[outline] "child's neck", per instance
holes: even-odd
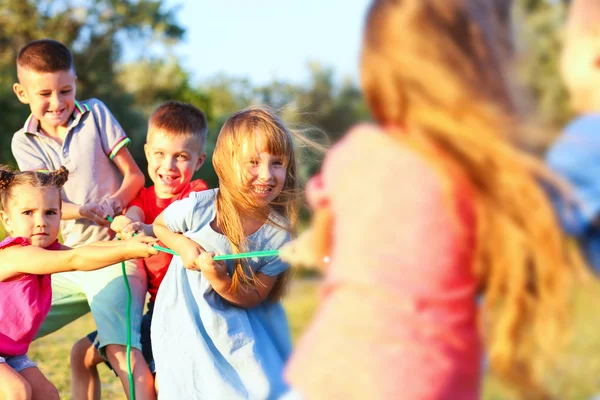
[[[38,130],[43,134],[51,139],[55,141],[59,144],[62,145],[66,136],[68,129],[68,125],[66,126],[58,125],[60,126],[46,126],[40,122]]]

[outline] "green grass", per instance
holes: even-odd
[[[571,329],[573,338],[570,344],[561,354],[558,369],[548,376],[548,385],[558,394],[560,399],[577,400],[588,400],[591,396],[600,392],[600,318],[595,315],[600,308],[600,283],[592,282],[577,288],[574,303],[575,312]],[[92,316],[88,314],[57,332],[33,343],[29,353],[30,357],[38,363],[41,369],[57,387],[61,394],[62,399],[70,399],[70,381],[69,360],[70,348],[75,341],[95,328]],[[296,342],[309,323],[318,305],[318,280],[313,277],[296,279],[293,283],[289,294],[284,303],[290,322],[293,340]],[[100,366],[102,384],[103,399],[123,399],[124,397],[119,381],[106,367]],[[509,400],[514,398],[513,394],[492,377],[487,376],[484,382],[484,400]],[[3,231],[0,226],[0,239],[4,237]]]

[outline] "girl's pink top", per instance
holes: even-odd
[[[329,152],[321,174],[310,182],[307,195],[313,208],[329,205],[334,217],[332,253],[318,313],[299,344],[286,370],[286,377],[291,386],[307,399],[406,399],[413,400],[446,399],[462,400],[479,398],[481,347],[477,327],[476,281],[472,266],[475,249],[475,206],[469,182],[440,162],[433,163],[411,148],[374,126],[361,125],[355,128]]]
[[[49,311],[51,304],[52,291],[50,275],[24,274],[13,280],[0,282],[0,356],[13,356],[26,354],[29,346]],[[13,238],[7,237],[0,244],[0,250],[13,246],[26,246],[30,245],[26,238],[19,237]],[[61,247],[57,241],[45,249],[52,250],[57,250]],[[0,253],[0,263],[2,262]]]

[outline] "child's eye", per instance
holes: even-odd
[[[259,161],[255,159],[252,159],[248,161],[248,164],[254,166],[259,165]]]
[[[50,96],[50,93],[44,92],[38,94],[42,97],[46,97]]]
[[[63,94],[67,94],[71,92],[73,90],[69,89],[64,89],[66,90],[62,90],[61,93]]]
[[[159,151],[158,151],[153,154],[156,156],[163,156],[163,152]]]
[[[46,215],[54,215],[58,214],[56,212],[52,210],[48,210],[47,212],[46,210]]]
[[[33,212],[31,210],[27,210],[22,212],[23,215],[28,215],[26,216],[32,215]]]
[[[280,160],[275,160],[277,161],[273,161],[272,164],[276,166],[283,166],[283,162]]]
[[[177,159],[185,161],[186,160],[188,160],[188,157],[186,155],[180,154],[182,155],[178,155],[177,158]]]

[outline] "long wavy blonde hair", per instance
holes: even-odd
[[[213,164],[219,180],[219,190],[216,202],[217,224],[231,243],[233,253],[246,252],[248,238],[244,230],[243,220],[248,219],[269,223],[292,233],[297,222],[300,198],[298,186],[296,158],[294,148],[293,136],[273,110],[266,107],[255,106],[238,111],[227,120],[220,131],[215,147],[213,158]],[[279,156],[286,170],[286,176],[282,191],[271,203],[264,207],[258,207],[251,192],[243,164],[242,149],[249,144],[253,149],[259,138],[263,148],[255,151],[265,151],[275,156]],[[242,284],[252,286],[260,284],[244,260],[236,261],[231,290],[235,293]],[[283,295],[289,277],[288,270],[280,275],[269,296],[269,300],[276,301]]]
[[[563,236],[541,182],[551,183],[555,180],[539,161],[514,147],[508,139],[523,132],[517,113],[516,93],[508,77],[506,62],[509,58],[511,47],[509,20],[510,0],[374,0],[368,14],[362,53],[361,82],[368,106],[377,123],[387,128],[392,136],[402,134],[403,142],[428,143],[442,150],[455,168],[471,182],[477,208],[477,247],[474,267],[483,299],[481,309],[482,333],[492,369],[497,375],[512,384],[528,398],[546,398],[547,394],[541,384],[543,367],[552,357],[563,334],[567,307],[567,287],[572,270],[565,257]],[[321,236],[325,238],[331,233],[331,218],[317,217]],[[431,153],[423,152],[440,174],[444,174],[443,161]]]

